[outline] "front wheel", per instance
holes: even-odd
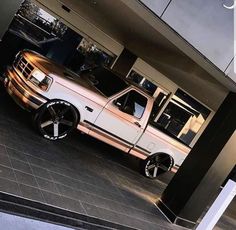
[[[142,174],[147,177],[151,179],[156,179],[159,175],[168,171],[171,169],[174,163],[174,161],[172,157],[167,154],[163,153],[158,153],[160,154],[155,154],[150,156],[146,159],[141,161],[140,164],[140,169]]]
[[[55,140],[64,138],[76,127],[78,120],[78,115],[76,109],[69,103],[65,101],[61,100],[55,100],[46,104],[36,112],[33,119],[36,127],[40,133],[40,134],[44,136],[44,138],[51,140]]]

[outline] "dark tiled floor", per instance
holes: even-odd
[[[78,132],[76,132],[66,139],[56,142],[47,141],[39,136],[33,129],[30,119],[30,114],[20,109],[0,88],[0,190],[6,192],[51,205],[107,220],[140,229],[183,229],[169,224],[154,206],[154,202],[158,199],[171,176],[170,174],[167,178],[163,177],[155,181],[149,180],[141,176],[138,171],[138,160],[130,156],[124,154],[115,149]],[[217,228],[222,230],[229,222],[234,228],[236,225],[234,217],[228,215],[228,217],[223,217]]]

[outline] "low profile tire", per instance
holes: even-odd
[[[157,154],[155,154],[151,156],[150,156],[146,159],[141,161],[140,166],[141,173],[146,177],[152,179],[156,179],[159,175],[168,171],[171,169],[174,163],[174,161],[172,157],[167,154],[161,153]]]
[[[34,114],[33,122],[35,123],[35,126],[42,136],[47,139],[52,140],[62,139],[66,137],[76,126],[78,122],[78,114],[74,106],[67,102],[62,100],[55,100],[46,104],[41,108]]]

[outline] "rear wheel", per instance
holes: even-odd
[[[46,104],[40,109],[35,114],[33,119],[36,127],[41,134],[47,139],[54,140],[65,138],[76,126],[78,121],[78,115],[76,109],[69,103],[65,101],[61,100],[56,100],[50,102]]]
[[[167,154],[163,153],[158,153],[160,154],[155,154],[151,156],[150,156],[145,160],[141,161],[140,165],[141,173],[145,176],[149,178],[154,179],[158,177],[159,175],[168,171],[172,168],[174,162],[172,157]]]

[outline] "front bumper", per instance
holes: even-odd
[[[4,86],[5,86],[8,93],[14,100],[18,105],[25,109],[30,111],[38,109],[41,106],[47,102],[47,98],[44,97],[36,92],[35,92],[28,86],[24,80],[22,80],[22,76],[20,77],[17,72],[13,69],[12,68],[8,68],[4,75]]]

